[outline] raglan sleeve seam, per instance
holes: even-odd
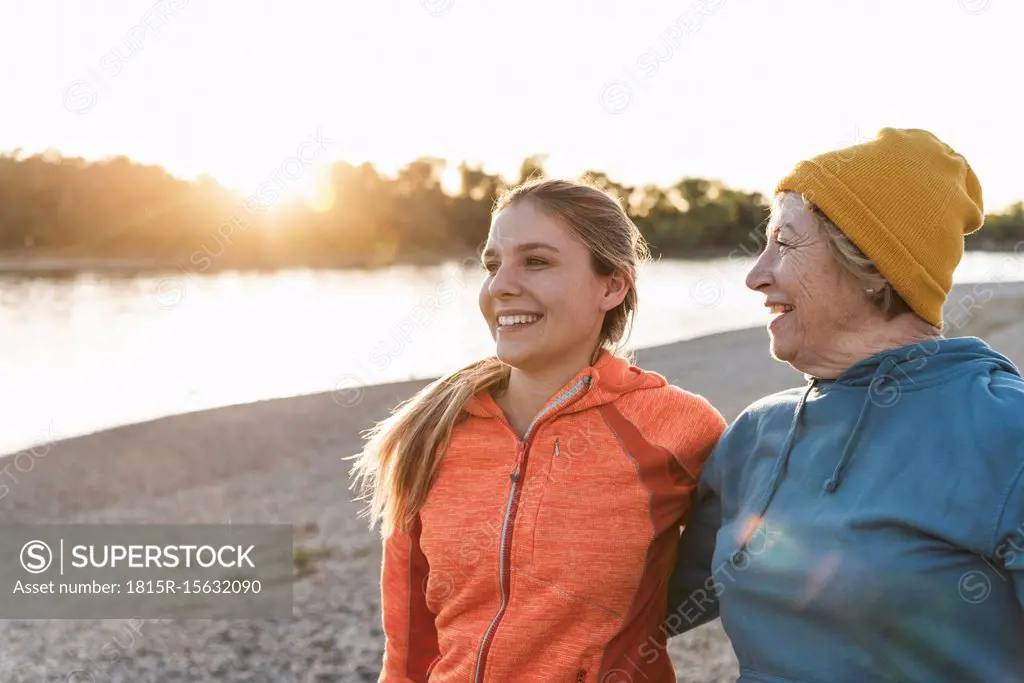
[[[1022,460],[1014,474],[1010,479],[1008,489],[1002,497],[1001,503],[997,511],[990,546],[995,557],[1003,541],[1001,537],[1005,519],[1015,494],[1022,498],[1022,503],[1024,503],[1024,458]],[[1024,524],[1024,518],[1020,521]],[[1020,506],[1024,509],[1024,504]]]

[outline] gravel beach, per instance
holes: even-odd
[[[171,417],[38,446],[22,458],[0,502],[0,521],[7,523],[81,523],[85,522],[210,523],[285,522],[295,528],[295,549],[307,570],[294,581],[294,614],[290,620],[0,620],[0,683],[139,683],[196,682],[305,683],[377,681],[383,641],[379,609],[380,539],[368,528],[349,489],[349,463],[341,459],[359,450],[359,433],[426,382],[417,381],[241,405]],[[749,403],[769,393],[803,383],[801,374],[767,356],[767,333],[761,328],[727,333],[639,351],[638,363],[709,399],[730,421]],[[951,297],[946,319],[959,321],[950,335],[977,335],[1024,367],[1024,283],[959,286]],[[733,681],[738,672],[729,644],[717,621],[670,643],[679,681],[713,683]],[[969,322],[961,309],[964,295],[975,295]],[[978,287],[987,287],[992,296],[978,296]]]

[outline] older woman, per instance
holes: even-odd
[[[701,474],[697,505],[681,541],[666,624],[673,635],[720,616],[739,660],[742,682],[863,683],[867,681],[995,682],[1024,680],[1024,385],[1016,366],[977,338],[943,338],[942,308],[963,251],[963,237],[982,226],[983,208],[979,183],[965,159],[927,131],[886,128],[872,141],[803,161],[778,185],[768,226],[768,243],[746,279],[775,316],[769,326],[772,356],[805,373],[807,385],[763,398],[747,408],[727,429]]]

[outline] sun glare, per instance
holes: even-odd
[[[442,188],[449,194],[457,194],[461,188],[461,172],[458,166],[454,164],[448,164],[441,176],[440,180]]]
[[[334,203],[334,194],[330,182],[330,168],[324,164],[300,168],[279,168],[269,173],[265,170],[258,174],[243,168],[237,168],[231,171],[210,172],[210,175],[227,188],[245,197],[256,196],[266,211],[278,211],[299,206],[304,206],[315,211],[322,212],[331,209]],[[265,169],[266,165],[253,165],[257,168]]]
[[[326,169],[319,167],[309,168],[303,175],[293,179],[287,178],[283,179],[287,184],[281,195],[281,206],[298,204],[303,205],[313,210],[320,212],[329,210],[333,206],[334,194],[330,184],[330,174]]]

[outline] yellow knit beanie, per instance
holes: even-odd
[[[927,130],[883,128],[874,140],[826,153],[801,162],[776,185],[775,193],[788,190],[805,194],[874,264],[917,315],[941,329],[943,305],[952,285],[952,275],[964,253],[964,236],[978,230],[985,221],[981,186],[967,160]]]

